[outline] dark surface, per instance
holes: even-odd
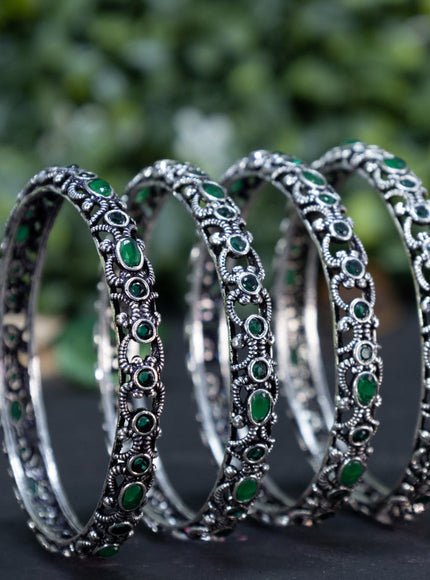
[[[176,541],[165,536],[157,537],[141,527],[113,560],[69,561],[44,552],[26,526],[24,514],[17,506],[6,471],[6,458],[0,457],[0,579],[30,579],[103,578],[119,580],[135,578],[214,579],[299,579],[303,578],[350,579],[396,578],[423,579],[429,577],[430,557],[430,516],[426,514],[408,526],[394,530],[385,528],[349,513],[340,514],[319,527],[277,530],[246,523],[222,544],[204,544]],[[53,380],[46,383],[46,404],[61,473],[73,504],[84,517],[95,503],[106,465],[96,393],[87,393]],[[406,433],[412,434],[418,389],[419,373],[417,364],[419,352],[415,318],[411,315],[405,316],[394,333],[383,340],[386,369],[384,385],[385,403],[379,415],[383,423],[375,442],[375,453],[372,464],[376,472],[392,480],[399,472],[408,452]],[[208,453],[197,441],[197,429],[192,419],[196,409],[190,401],[190,387],[184,381],[180,330],[176,325],[167,338],[169,361],[165,379],[168,392],[161,451],[171,477],[180,491],[197,505],[204,489],[208,490],[213,480]],[[273,474],[289,489],[299,488],[300,481],[305,483],[309,472],[294,443],[291,428],[286,423],[281,409],[278,429],[280,442],[273,460]]]

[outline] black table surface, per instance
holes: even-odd
[[[243,523],[232,536],[221,543],[198,543],[175,540],[165,535],[156,536],[141,526],[116,557],[106,560],[94,559],[83,561],[66,559],[46,553],[38,544],[26,524],[25,514],[18,507],[13,494],[5,457],[0,456],[0,579],[34,579],[103,578],[121,580],[140,578],[210,579],[297,579],[301,578],[348,579],[398,578],[423,579],[430,576],[430,514],[424,514],[414,522],[396,529],[387,528],[346,511],[314,528],[273,529],[250,522]],[[64,484],[72,503],[83,518],[90,513],[98,496],[106,467],[106,458],[96,392],[85,392],[60,380],[50,380],[43,386],[53,445]],[[382,339],[385,362],[384,403],[379,414],[381,426],[375,439],[375,451],[369,467],[387,482],[394,483],[407,458],[413,432],[419,389],[419,345],[416,319],[413,314],[406,314],[395,331]],[[213,482],[214,468],[207,450],[200,442],[194,418],[196,410],[190,395],[191,388],[185,376],[181,330],[175,323],[167,335],[167,361],[165,379],[168,393],[160,451],[172,481],[190,504],[197,507]],[[310,471],[295,442],[293,431],[280,404],[277,432],[279,444],[271,460],[271,474],[288,492],[298,492],[309,479]]]

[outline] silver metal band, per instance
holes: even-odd
[[[228,534],[247,513],[259,492],[261,480],[268,468],[265,459],[273,445],[271,430],[275,421],[274,406],[278,397],[278,385],[272,357],[272,337],[269,327],[272,312],[269,295],[262,285],[264,274],[259,257],[251,247],[252,236],[246,231],[238,208],[223,189],[200,170],[192,165],[163,160],[141,171],[127,187],[125,196],[129,213],[142,228],[143,236],[147,241],[156,216],[164,200],[171,194],[181,202],[193,218],[202,243],[199,253],[206,256],[217,281],[217,308],[222,309],[227,323],[224,328],[224,344],[230,364],[228,386],[230,404],[228,425],[216,482],[206,502],[197,514],[185,506],[169,482],[160,461],[157,465],[156,481],[149,494],[149,500],[145,510],[144,521],[155,531],[166,531],[180,538],[192,538],[202,540],[215,540]],[[204,342],[194,345],[199,354],[191,363],[191,371],[194,376],[203,377],[200,363],[206,349]],[[264,332],[253,332],[254,324],[263,326]],[[240,311],[241,307],[249,309],[249,313],[244,318]],[[110,397],[106,405],[115,405],[114,398]],[[202,325],[202,319],[193,321],[194,326]]]
[[[153,478],[153,462],[160,415],[164,400],[164,388],[158,377],[164,360],[162,346],[156,330],[159,322],[152,289],[154,278],[151,266],[144,255],[144,246],[136,237],[136,227],[109,184],[94,175],[71,166],[49,168],[37,174],[21,192],[7,224],[2,250],[0,297],[2,336],[0,343],[0,393],[1,415],[6,447],[19,501],[29,516],[29,525],[39,541],[48,551],[60,553],[65,556],[112,556],[132,533],[141,516],[147,493]],[[86,524],[82,525],[69,504],[61,483],[50,442],[42,397],[39,365],[33,333],[38,292],[47,244],[51,228],[64,201],[68,200],[78,211],[88,226],[102,262],[114,317],[117,346],[116,358],[119,375],[119,403],[115,421],[113,445],[101,496],[94,512]],[[144,341],[150,344],[150,353],[145,359],[129,356],[130,345]],[[154,377],[149,399],[147,391],[138,381],[142,370]],[[136,397],[141,401],[140,408],[131,411],[129,400]]]
[[[319,359],[307,360],[308,351],[301,348],[298,335],[310,321],[316,320],[316,304],[296,286],[283,283],[291,275],[290,264],[285,261],[284,252],[291,238],[279,245],[277,270],[282,281],[275,293],[277,360],[281,385],[296,416],[300,435],[314,454],[315,478],[297,502],[289,500],[267,477],[263,483],[262,491],[253,509],[254,516],[263,522],[283,526],[294,524],[312,525],[333,513],[351,493],[365,469],[368,455],[371,451],[369,444],[378,424],[373,416],[380,401],[378,391],[382,370],[375,334],[377,319],[373,313],[374,291],[372,278],[366,271],[367,257],[361,243],[353,233],[351,221],[346,218],[337,193],[329,186],[322,175],[289,156],[257,150],[236,163],[227,172],[222,181],[244,211],[265,183],[271,183],[285,195],[298,214],[292,221],[300,227],[301,234],[294,248],[289,248],[293,257],[310,248],[303,240],[305,236],[318,251],[329,288],[333,318],[337,380],[334,416],[327,403],[328,391],[323,383],[315,391],[302,370],[319,364]],[[218,391],[210,384],[205,388],[202,380],[196,382],[197,398],[203,404],[202,413],[205,419],[202,428],[216,458],[220,460],[220,444],[216,437],[224,438],[227,419],[226,390],[218,369]],[[206,264],[196,264],[195,279],[201,280],[200,291],[205,309],[200,315],[197,310],[198,300],[194,296],[193,319],[217,318],[216,303],[209,300],[212,284]],[[212,339],[210,353],[205,354],[205,360],[215,360],[223,354],[218,349],[218,341]],[[365,379],[372,383],[374,390],[370,399],[365,399],[359,386]],[[191,342],[207,341],[207,334],[199,335],[196,330],[191,336]],[[317,366],[318,372],[310,378],[320,381],[321,368]],[[331,424],[329,435],[322,427],[325,421]],[[325,408],[323,421],[319,413],[321,406]],[[304,305],[296,309],[297,301]],[[191,345],[191,355],[197,350]],[[204,324],[200,332],[206,333]]]
[[[323,172],[331,182],[338,183],[351,174],[358,174],[377,190],[386,203],[389,212],[398,228],[411,265],[418,308],[421,337],[422,361],[422,391],[416,430],[411,456],[403,474],[394,488],[390,490],[371,479],[366,479],[359,487],[351,500],[351,505],[356,509],[377,519],[382,522],[391,524],[404,519],[409,520],[423,511],[430,501],[430,396],[429,392],[430,378],[430,285],[426,271],[430,263],[430,206],[427,196],[427,192],[419,178],[408,168],[407,163],[381,148],[358,142],[331,149],[312,165]],[[318,356],[318,345],[312,356]],[[314,348],[307,344],[306,348]]]

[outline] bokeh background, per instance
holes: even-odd
[[[247,0],[204,2],[197,0],[72,0],[0,0],[0,222],[2,229],[17,192],[35,172],[48,165],[77,163],[111,182],[118,192],[141,167],[163,157],[193,161],[218,178],[233,160],[255,148],[277,149],[309,161],[348,137],[384,146],[406,160],[427,184],[430,180],[430,120],[430,0],[370,0]],[[91,329],[96,258],[89,235],[76,235],[80,217],[66,213],[52,235],[40,305],[43,316],[42,338],[49,346],[52,368],[61,370],[83,385],[91,384],[92,362],[81,340]],[[359,182],[346,193],[346,203],[374,263],[381,289],[386,289],[389,319],[399,312],[398,296],[407,277],[407,264],[391,224],[377,198]],[[181,211],[168,211],[157,228],[151,254],[161,287],[170,289],[165,300],[171,309],[181,310],[187,250],[194,236]],[[273,208],[269,205],[259,215],[261,232],[273,230]]]

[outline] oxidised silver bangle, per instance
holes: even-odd
[[[204,173],[192,165],[167,160],[158,162],[140,172],[126,188],[127,207],[130,214],[142,228],[144,238],[149,235],[154,219],[164,200],[171,194],[181,202],[193,218],[204,248],[210,255],[211,267],[216,276],[219,289],[218,306],[223,310],[227,321],[224,346],[228,351],[230,360],[228,389],[231,394],[230,419],[223,450],[221,466],[214,486],[201,510],[196,514],[184,505],[171,486],[160,463],[157,467],[156,479],[145,510],[144,520],[153,530],[169,532],[180,538],[192,538],[202,540],[213,540],[223,537],[233,530],[239,520],[244,518],[259,493],[261,480],[267,469],[266,457],[273,445],[271,430],[275,421],[274,406],[279,395],[272,357],[272,337],[269,327],[271,316],[271,305],[269,296],[262,284],[264,274],[260,260],[251,246],[252,236],[246,231],[238,208],[222,188]],[[250,312],[245,318],[235,309],[248,305]],[[206,348],[202,342],[197,347],[202,354]],[[114,397],[108,395],[108,405],[114,405]],[[194,366],[190,371],[197,375],[201,370]]]
[[[293,250],[296,254],[309,245],[302,242],[307,237],[312,248],[318,250],[329,287],[335,339],[336,387],[334,416],[327,403],[329,395],[326,386],[316,394],[303,371],[319,361],[308,360],[308,350],[300,348],[299,333],[309,319],[314,320],[317,314],[315,304],[300,291],[292,298],[291,291],[300,289],[283,283],[291,275],[290,266],[282,256],[285,249],[285,242],[279,247],[278,268],[285,292],[275,289],[274,317],[278,371],[281,385],[296,416],[300,436],[312,452],[316,474],[310,485],[297,502],[291,501],[268,478],[263,482],[262,490],[252,514],[261,521],[281,526],[296,524],[311,525],[334,513],[349,496],[365,470],[368,455],[371,451],[369,443],[378,425],[374,416],[380,401],[378,390],[382,372],[375,332],[377,321],[373,309],[375,299],[373,281],[366,269],[367,257],[361,243],[353,233],[351,221],[346,218],[337,193],[326,182],[325,178],[293,157],[265,151],[256,151],[233,165],[221,181],[244,211],[265,182],[270,183],[282,192],[299,215],[291,220],[300,225],[302,238]],[[216,458],[220,460],[220,442],[223,438],[228,410],[224,402],[227,398],[221,372],[216,389],[207,381],[196,382],[198,400],[203,404],[202,415],[206,417],[202,427]],[[198,313],[198,301],[194,297],[193,318],[216,317],[216,304],[210,302],[212,280],[204,263],[198,265],[193,277],[201,279],[199,293],[204,301],[205,311]],[[211,341],[211,349],[205,356],[206,362],[219,357],[217,339],[206,335],[203,323],[200,337],[196,332],[191,335],[191,341]],[[320,428],[319,396],[322,400],[326,420],[330,425],[330,433]],[[361,382],[368,380],[374,389],[370,400],[361,396]],[[316,381],[322,376],[322,365],[317,368]],[[209,437],[207,433],[216,433],[219,437]],[[298,301],[302,309],[295,308]],[[306,397],[302,394],[306,385]]]
[[[49,551],[68,556],[112,556],[130,535],[142,516],[142,509],[153,478],[155,442],[159,433],[159,420],[164,400],[164,389],[159,377],[163,361],[163,350],[157,331],[159,321],[152,289],[154,278],[151,266],[144,255],[144,246],[136,237],[136,227],[109,184],[92,174],[72,166],[48,168],[36,175],[21,192],[7,224],[5,237],[2,247],[0,309],[2,332],[0,359],[0,391],[1,413],[7,451],[19,501],[29,516],[29,524],[41,544]],[[94,512],[86,525],[82,525],[69,504],[62,486],[51,447],[42,398],[39,364],[33,333],[39,286],[49,234],[64,200],[70,202],[78,211],[88,226],[104,267],[105,279],[114,315],[119,377],[119,404],[114,427],[114,441],[103,490]],[[150,343],[151,353],[144,361],[137,356],[131,359],[128,353],[131,343]],[[141,376],[152,378],[151,399],[147,398],[147,389],[141,383]],[[141,401],[140,408],[130,411],[129,400],[136,397]]]
[[[421,400],[417,420],[417,426],[411,456],[398,483],[391,489],[376,482],[373,478],[365,479],[351,499],[351,505],[357,510],[371,516],[384,523],[394,523],[400,520],[409,520],[423,511],[428,506],[430,499],[430,396],[429,391],[430,369],[430,284],[425,272],[430,264],[430,204],[421,181],[408,167],[406,162],[381,148],[358,142],[352,142],[340,147],[334,147],[312,165],[325,173],[330,181],[337,182],[352,174],[358,174],[377,190],[386,203],[389,212],[397,226],[410,262],[416,295],[421,335],[422,365],[422,385]]]

